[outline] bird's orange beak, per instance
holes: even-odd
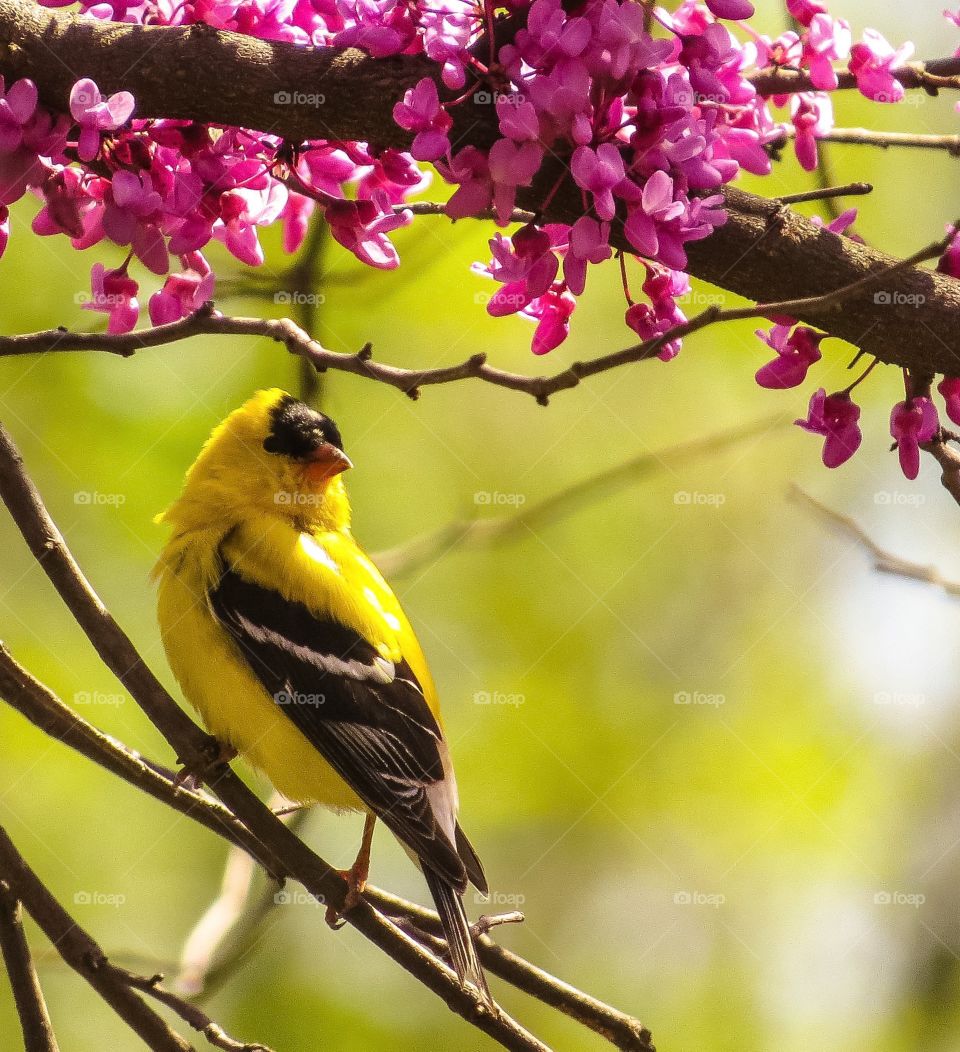
[[[305,477],[311,484],[318,485],[325,483],[353,466],[352,462],[344,452],[329,442],[323,442],[311,455],[305,469]]]

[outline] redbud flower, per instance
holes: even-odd
[[[131,331],[136,324],[139,314],[139,304],[137,299],[138,283],[127,275],[126,266],[118,269],[106,270],[103,264],[98,262],[93,265],[91,273],[92,297],[82,305],[86,309],[103,312],[109,314],[108,333],[123,333]]]
[[[906,477],[911,480],[917,478],[920,463],[919,446],[931,440],[939,430],[939,421],[936,408],[928,397],[916,397],[906,401],[899,402],[893,407],[890,420],[890,433],[896,441],[901,469]]]
[[[594,150],[587,146],[580,146],[574,152],[571,162],[571,171],[575,180],[580,187],[593,195],[594,208],[598,217],[603,220],[612,220],[616,210],[612,190],[623,180],[625,173],[623,161],[620,151],[614,143],[603,143]]]
[[[393,111],[394,120],[400,127],[417,133],[413,141],[410,152],[416,160],[433,161],[446,154],[450,146],[447,133],[452,125],[452,118],[440,104],[436,84],[432,79],[425,77],[405,93],[403,101],[396,104]]]
[[[548,292],[525,307],[522,313],[538,322],[532,342],[532,352],[537,355],[545,354],[559,346],[569,336],[569,319],[576,306],[576,298],[561,285],[554,285]]]
[[[829,468],[836,468],[846,462],[858,449],[863,438],[858,423],[861,408],[852,401],[848,392],[843,391],[827,396],[824,388],[820,388],[811,396],[807,419],[794,421],[796,425],[810,432],[824,436],[825,440],[822,455],[823,464]]]
[[[803,382],[810,367],[822,357],[819,346],[825,335],[804,326],[798,326],[791,331],[791,326],[776,325],[768,333],[758,329],[755,334],[777,352],[777,357],[760,368],[756,374],[756,382],[762,387],[769,389],[786,389],[798,386]]]
[[[95,157],[99,149],[101,131],[111,131],[120,128],[131,116],[135,103],[133,95],[125,90],[104,98],[93,80],[85,78],[75,82],[70,95],[70,113],[81,128],[78,144],[78,154],[81,160],[88,161]]]
[[[718,18],[733,20],[740,20],[752,17],[755,12],[753,5],[749,0],[706,0],[706,4],[711,13]]]
[[[906,43],[898,49],[894,49],[881,34],[874,30],[868,29],[863,32],[863,41],[852,46],[849,68],[856,78],[858,89],[868,98],[878,102],[892,103],[901,101],[904,96],[904,87],[891,75],[891,70],[907,61],[914,52],[913,43]]]
[[[944,398],[947,415],[952,422],[960,425],[960,377],[945,377],[938,385],[938,390]]]

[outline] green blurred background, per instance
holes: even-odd
[[[887,416],[902,387],[895,370],[879,370],[862,389],[864,448],[834,473],[821,467],[819,440],[788,425],[804,412],[809,391],[761,391],[751,375],[767,356],[748,323],[700,333],[673,364],[651,362],[596,377],[542,409],[524,396],[473,382],[426,389],[419,402],[350,375],[325,375],[319,401],[339,422],[356,469],[349,475],[357,535],[372,552],[392,548],[463,515],[489,516],[533,503],[628,459],[758,419],[768,422],[754,437],[598,492],[567,515],[532,524],[498,547],[453,546],[393,580],[430,657],[442,694],[461,787],[464,824],[485,859],[495,901],[467,900],[471,914],[520,906],[527,922],[500,932],[505,945],[644,1020],[661,1050],[956,1049],[960,938],[960,727],[956,713],[960,608],[934,589],[872,572],[869,557],[788,495],[793,483],[859,521],[880,544],[960,579],[958,512],[927,462],[917,483],[905,482],[889,449]],[[0,413],[76,556],[114,614],[171,689],[155,623],[149,571],[165,534],[151,519],[177,495],[183,474],[212,426],[260,386],[302,387],[298,362],[270,342],[210,337],[122,358],[69,355],[0,360]],[[224,843],[115,780],[0,705],[0,820],[41,875],[118,961],[144,970],[174,969],[185,938],[218,889]],[[515,371],[552,370],[629,342],[616,266],[595,269],[568,342],[544,361],[531,358],[527,322],[488,319],[477,300],[492,289],[467,268],[487,255],[483,225],[424,218],[396,237],[404,265],[390,274],[365,269],[337,245],[325,246],[315,333],[328,348],[353,351],[368,339],[383,360],[413,366],[453,362],[478,351]],[[234,1034],[287,1052],[439,1049],[460,1052],[492,1046],[350,929],[331,934],[318,907],[294,902],[273,911],[230,977],[204,1004]],[[0,631],[16,657],[99,727],[166,764],[171,753],[100,663],[4,515],[0,520]],[[940,153],[831,148],[832,181],[871,180],[878,190],[860,204],[859,233],[892,253],[906,254],[937,237],[957,210],[957,161]],[[0,271],[2,332],[97,324],[77,303],[95,258],[116,264],[123,254],[104,245],[81,257],[60,240],[31,237],[32,202],[21,202]],[[138,1042],[34,933],[48,999],[64,1050],[134,1049]],[[868,24],[932,57],[960,44],[935,3],[835,5],[859,29]],[[837,125],[956,132],[953,100],[914,95],[907,106],[882,108],[849,93],[837,99]],[[603,1042],[494,979],[495,995],[541,1038],[561,1049],[606,1048]],[[231,313],[284,314],[273,293],[293,289],[273,230],[260,294],[217,295]],[[360,834],[360,820],[315,812],[303,832],[325,857],[347,866]],[[425,902],[422,880],[387,834],[375,840],[374,883]],[[771,197],[814,184],[787,155],[771,178],[744,184]],[[832,390],[844,384],[851,349],[831,340],[811,380]],[[0,1048],[18,1048],[10,990],[0,981]],[[761,5],[761,26],[780,31],[780,7]],[[688,314],[721,294],[698,284]],[[218,254],[221,272],[251,279]]]

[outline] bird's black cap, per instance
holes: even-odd
[[[339,430],[333,420],[287,394],[272,409],[270,415],[270,431],[263,443],[263,448],[270,453],[284,455],[297,459],[308,459],[324,442],[329,443],[342,451],[342,440]]]

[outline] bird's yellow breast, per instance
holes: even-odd
[[[363,809],[363,804],[350,787],[339,777],[264,689],[210,609],[206,596],[217,573],[217,547],[227,562],[244,577],[305,605],[321,619],[333,617],[362,635],[391,660],[406,659],[421,683],[432,711],[437,712],[435,691],[422,652],[395,595],[347,531],[306,533],[270,516],[252,516],[224,536],[173,538],[159,565],[158,619],[170,664],[188,700],[197,708],[211,733],[233,745],[284,794],[294,800],[320,803],[336,809]]]

